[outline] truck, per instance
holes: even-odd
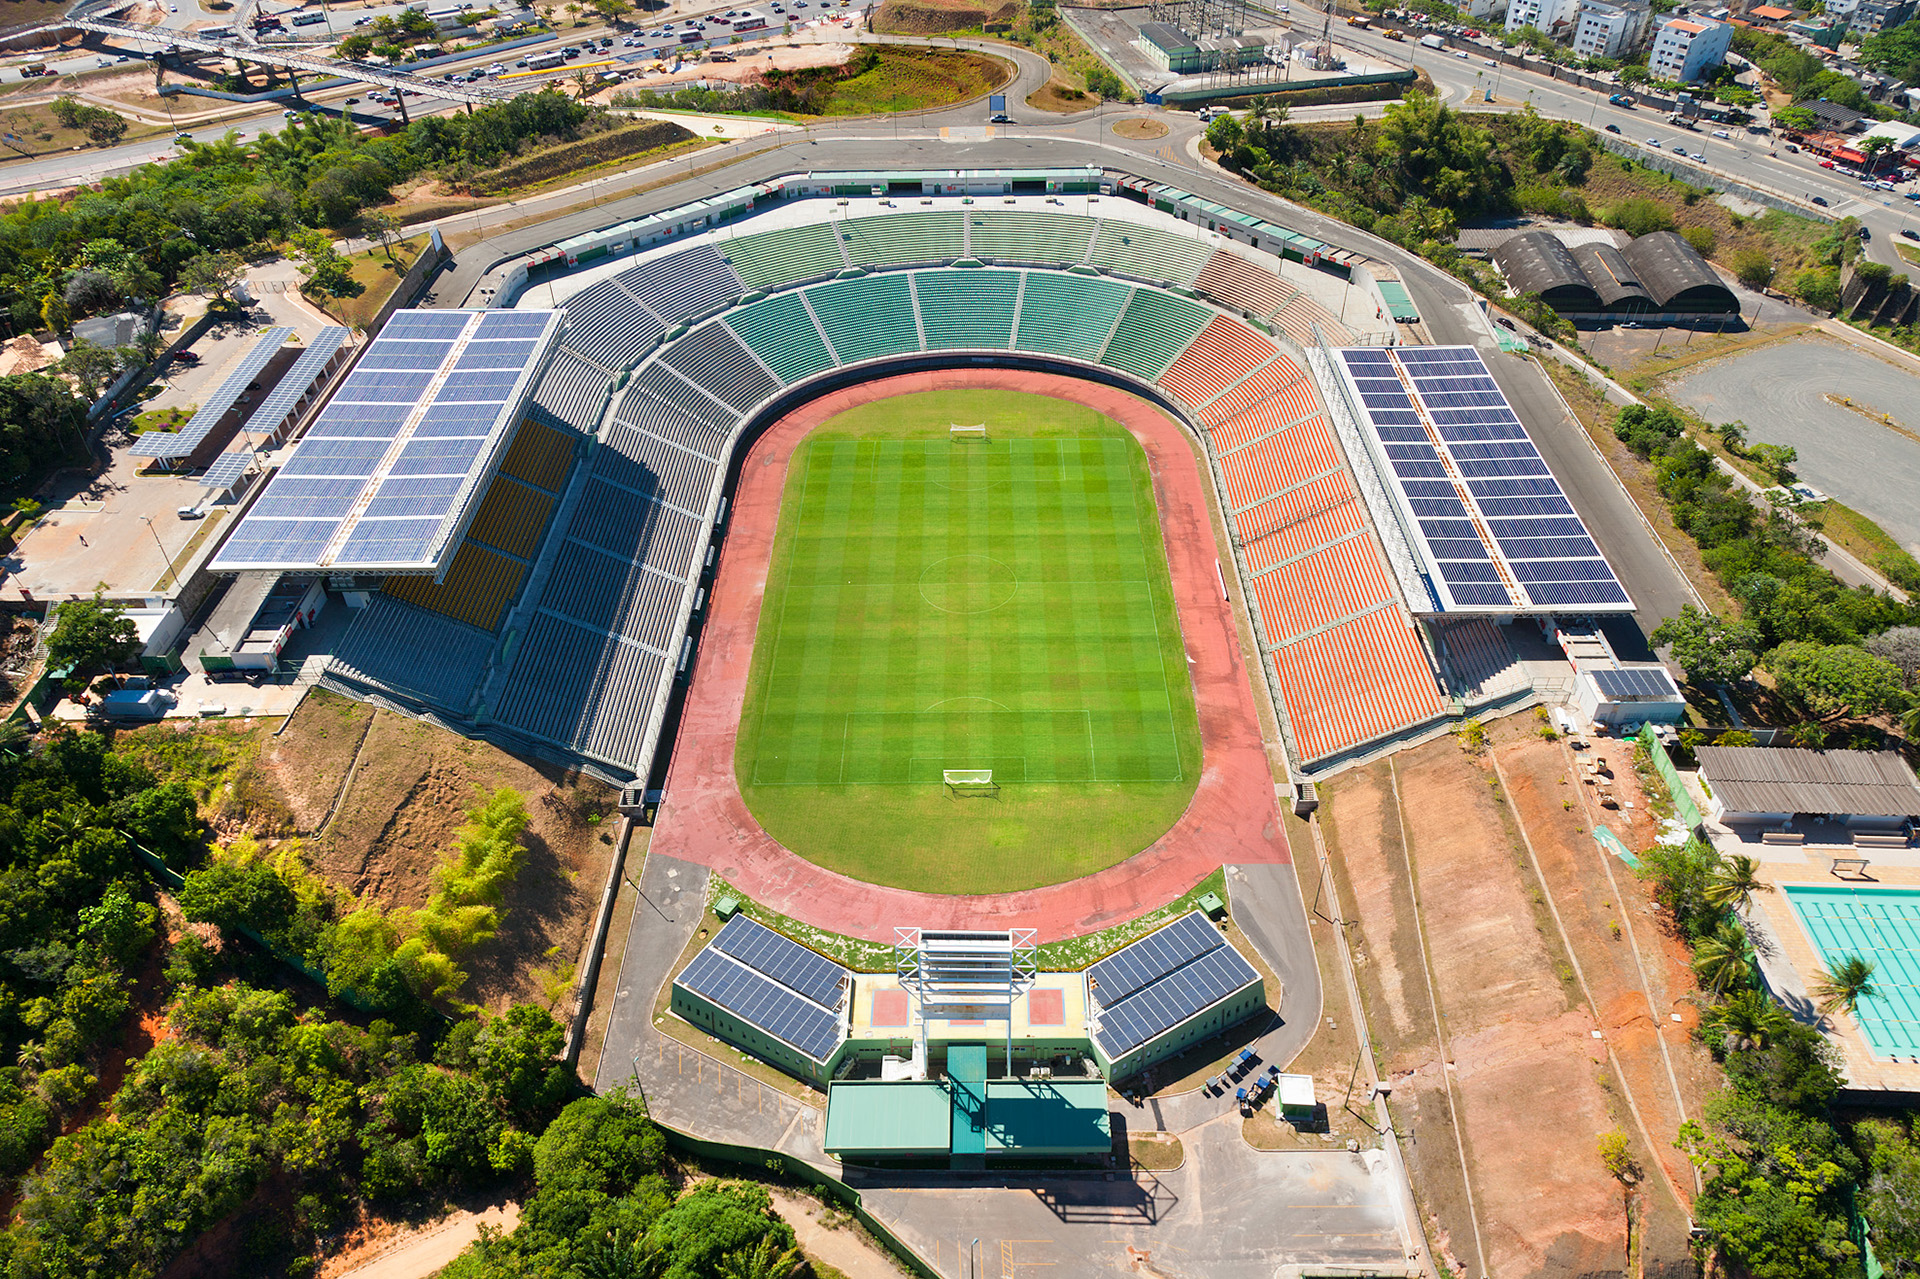
[[[1430,34],[1420,37],[1419,45],[1432,49],[1442,49],[1446,46],[1444,38],[1437,34]]]
[[[1369,27],[1371,21],[1370,17],[1363,15],[1353,15],[1346,18],[1346,22],[1351,26],[1356,28],[1365,29]]]
[[[1403,42],[1405,39],[1405,32],[1396,28],[1389,28],[1384,31],[1384,38],[1390,41]]]
[[[1608,101],[1610,105],[1625,107],[1630,109],[1633,105],[1633,99],[1626,94],[1616,93],[1609,96]]]

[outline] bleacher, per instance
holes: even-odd
[[[718,245],[742,283],[749,291],[774,289],[839,273],[849,266],[834,229],[826,223],[813,223],[733,237]]]
[[[534,618],[520,644],[518,658],[495,716],[500,723],[533,737],[544,739],[618,768],[634,768],[645,756],[655,708],[664,696],[663,673],[672,665],[665,656],[544,611]]]
[[[1439,659],[1447,693],[1469,704],[1513,694],[1532,687],[1530,679],[1498,625],[1484,615],[1433,619],[1425,622]]]
[[[737,310],[724,317],[724,321],[784,383],[791,384],[834,367],[835,362],[799,293],[783,293]]]
[[[532,403],[556,422],[590,432],[603,415],[614,381],[607,371],[562,346],[555,354],[532,395]]]
[[[1276,649],[1272,656],[1295,743],[1303,760],[1321,760],[1435,719],[1446,711],[1410,620],[1400,608],[1383,607]]]
[[[1214,251],[1213,246],[1196,238],[1129,221],[1109,218],[1102,221],[1087,261],[1116,273],[1151,282],[1191,286]]]
[[[668,327],[615,279],[606,279],[586,289],[567,301],[568,325],[562,342],[568,349],[610,373],[634,366],[655,344]]]
[[[1005,349],[1010,346],[1021,281],[1020,272],[983,269],[958,271],[919,271],[912,276],[928,349]]]
[[[984,261],[1056,267],[1072,265],[1086,261],[1097,222],[1087,217],[1037,210],[976,208],[968,214],[968,246],[971,256]]]
[[[894,273],[863,276],[816,286],[803,291],[842,365],[921,349],[913,300],[906,273]]]
[[[405,704],[437,709],[455,715],[465,715],[479,674],[494,644],[493,635],[440,613],[424,610],[379,592],[356,615],[337,645],[322,682],[352,694],[381,696]]]
[[[1016,349],[1054,354],[1090,361],[1097,361],[1129,297],[1130,287],[1109,280],[1066,274],[1028,271],[1021,299],[1015,344]]]
[[[1238,253],[1223,248],[1215,252],[1198,274],[1194,287],[1224,306],[1263,320],[1276,314],[1299,290],[1285,283],[1275,271],[1270,271],[1252,263]]]
[[[1203,406],[1260,366],[1275,358],[1279,350],[1270,339],[1227,317],[1216,315],[1159,379],[1161,385],[1192,407]]]
[[[517,594],[527,571],[525,562],[502,554],[470,539],[459,545],[444,577],[438,582],[425,575],[388,577],[383,588],[385,594],[402,601],[447,616],[490,633],[497,629],[501,615]]]
[[[1100,361],[1126,371],[1153,382],[1165,371],[1208,324],[1214,313],[1204,307],[1174,295],[1143,288],[1135,290]]]
[[[620,273],[617,280],[669,326],[692,323],[734,303],[747,289],[713,244],[701,243],[678,253],[658,258]]]
[[[726,325],[716,321],[702,325],[671,345],[662,355],[662,361],[741,412],[745,412],[779,389],[781,383],[740,341]]]
[[[890,266],[954,261],[964,255],[964,225],[959,210],[916,210],[847,220],[841,224],[841,236],[848,258],[857,265]]]

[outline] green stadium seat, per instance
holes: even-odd
[[[1156,282],[1169,282],[1185,286],[1192,285],[1214,251],[1211,246],[1193,238],[1128,221],[1108,219],[1102,221],[1088,260],[1090,264],[1107,268],[1115,273]]]
[[[921,349],[913,302],[905,273],[862,276],[815,286],[803,291],[842,364]]]
[[[1104,279],[1077,275],[1028,271],[1019,316],[1015,348],[1097,361],[1131,291],[1131,287]]]
[[[833,228],[822,222],[736,237],[721,243],[721,248],[748,290],[765,290],[834,274],[848,267]]]
[[[1010,345],[1021,276],[1019,272],[984,269],[916,272],[913,278],[928,349],[984,348],[1005,349]]]
[[[1101,362],[1149,380],[1157,379],[1206,326],[1213,313],[1203,306],[1168,294],[1145,288],[1135,290],[1109,345],[1101,357]]]
[[[909,211],[848,220],[841,225],[841,236],[848,257],[858,265],[888,266],[950,261],[963,257],[963,215],[957,210],[943,211]]]
[[[1076,264],[1086,260],[1096,222],[1090,218],[1042,211],[977,209],[969,215],[969,251],[973,257],[986,260],[1052,266]]]
[[[790,385],[834,366],[834,361],[797,292],[778,295],[729,313],[724,321],[785,383]]]

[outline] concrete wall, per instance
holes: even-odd
[[[1662,152],[1648,150],[1619,135],[1599,134],[1598,141],[1604,149],[1647,167],[1673,176],[1693,185],[1734,195],[1741,199],[1825,223],[1835,222],[1838,218],[1830,211],[1794,198],[1786,193],[1763,190],[1711,171],[1694,162],[1680,160]],[[1663,121],[1661,131],[1671,130]]]
[[[691,1024],[793,1076],[824,1086],[829,1076],[828,1067],[805,1056],[790,1046],[741,1021],[732,1014],[675,982],[671,989],[670,1006],[672,1011]]]

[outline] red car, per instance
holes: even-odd
[[[1833,169],[1835,165],[1834,161],[1830,159],[1822,159],[1819,163],[1820,167],[1828,169]]]

